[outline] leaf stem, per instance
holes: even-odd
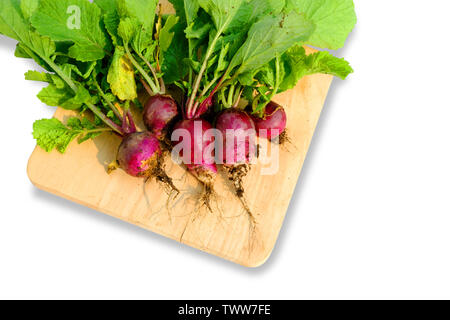
[[[135,133],[137,130],[135,123],[133,119],[133,117],[130,111],[131,110],[128,110],[126,115],[128,119],[129,124],[131,132],[129,133]]]
[[[232,108],[236,109],[238,107],[242,97],[242,94],[244,90],[244,88],[239,88],[242,86],[240,86],[237,91],[234,99],[235,101],[232,107]]]
[[[219,96],[220,94],[220,97],[221,103],[224,107],[226,104],[225,89],[223,89],[221,90]]]
[[[125,48],[127,55],[131,62],[134,66],[141,74],[147,82],[151,88],[153,92],[154,92],[156,93],[160,91],[153,81],[145,71],[134,58],[131,53],[128,47],[128,45],[125,45]]]
[[[125,134],[124,133],[121,128],[104,114],[99,108],[94,105],[90,103],[86,103],[86,104],[90,110],[106,124],[110,127],[115,131],[121,135]]]
[[[195,111],[194,116],[199,116],[205,112],[206,112],[208,108],[212,105],[212,102],[214,94],[218,91],[222,84],[227,74],[224,74],[219,82],[211,92],[208,97],[207,99],[206,99],[201,103],[199,109],[198,106],[198,102],[194,105],[194,109]]]
[[[120,121],[123,121],[123,118],[119,111],[113,103],[108,99],[106,95],[97,82],[98,81],[95,81],[95,85],[101,96],[112,110],[117,117],[118,117]]]
[[[218,76],[214,78],[204,89],[201,94],[201,96],[202,96],[206,95],[211,88],[220,78],[219,76]]]
[[[155,93],[154,93],[150,87],[145,81],[143,78],[140,78],[140,81],[149,95],[151,96],[155,96],[157,94]]]
[[[207,51],[201,68],[199,73],[196,78],[191,97],[189,100],[189,103],[187,108],[187,112],[188,114],[192,114],[194,102],[196,98],[200,85],[203,75],[205,72],[210,58],[213,53],[214,48],[221,35],[223,31],[223,28],[219,29],[216,34]]]
[[[99,128],[97,129],[85,129],[81,132],[84,134],[94,133],[103,132],[109,132],[113,131],[112,128]]]
[[[231,107],[233,104],[234,93],[235,85],[231,85],[229,89],[228,97],[227,106]]]
[[[104,114],[100,109],[91,103],[87,102],[89,103],[85,103],[88,108],[98,117],[106,124],[110,127],[115,131],[121,135],[123,135],[123,132],[121,128]],[[74,92],[76,94],[78,91],[78,87],[54,62],[47,58],[44,58],[44,61],[61,77]]]
[[[161,92],[162,90],[160,83],[161,83],[162,78],[158,78],[156,71],[150,63],[141,53],[137,53],[138,55],[144,62],[148,67],[150,70],[155,80],[156,85],[158,88],[157,93],[160,93],[165,94]]]
[[[280,59],[278,55],[276,57],[276,66],[275,87],[274,87],[272,92],[269,96],[266,102],[263,103],[263,105],[259,106],[260,111],[261,110],[265,109],[265,108],[275,96],[278,92],[281,82],[280,76],[281,74]]]

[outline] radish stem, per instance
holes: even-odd
[[[150,96],[154,96],[157,94],[155,93],[154,93],[150,87],[145,81],[144,79],[140,78],[140,80],[143,85],[145,89],[149,94]]]
[[[110,119],[97,107],[91,103],[87,102],[89,103],[85,103],[88,108],[98,117],[106,124],[119,134],[123,135],[124,132],[122,130],[119,126]],[[76,84],[57,66],[54,62],[49,59],[44,59],[45,62],[64,80],[74,92],[76,94],[79,90]]]
[[[131,132],[131,133],[135,133],[137,130],[136,126],[131,113],[130,110],[128,110],[126,115],[127,115],[128,120]]]
[[[215,37],[211,43],[206,53],[202,66],[198,75],[197,75],[192,94],[187,108],[187,112],[188,114],[195,114],[195,112],[193,113],[192,112],[193,107],[200,85],[204,73],[205,73],[209,59],[213,53],[214,48],[221,35],[223,31],[223,28],[219,30],[218,31]]]
[[[114,105],[106,96],[106,95],[97,82],[95,82],[95,87],[96,85],[97,89],[102,97],[106,102],[110,108],[111,108],[114,113],[119,119],[120,121],[124,121],[123,120],[122,116],[119,111]]]
[[[153,76],[158,87],[158,88],[157,92],[160,93],[164,94],[165,93],[161,92],[162,90],[160,84],[162,79],[158,79],[158,77],[156,71],[150,63],[141,53],[137,53],[138,55],[144,62],[148,67],[150,70]]]
[[[152,91],[156,93],[160,91],[153,81],[145,71],[134,58],[131,53],[127,45],[125,48],[127,55],[131,62],[134,66],[141,74],[147,82],[150,87],[151,87]]]

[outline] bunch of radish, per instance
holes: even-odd
[[[287,116],[284,108],[271,100],[275,95],[294,87],[303,76],[315,73],[330,73],[344,78],[353,71],[345,60],[335,58],[326,52],[308,56],[301,45],[317,37],[315,23],[299,9],[270,1],[202,1],[177,1],[173,2],[180,20],[177,28],[185,33],[178,38],[185,45],[186,77],[175,84],[183,91],[178,116],[171,98],[158,96],[150,99],[144,110],[144,120],[149,130],[165,141],[172,140],[173,147],[189,152],[189,156],[179,153],[186,168],[204,187],[205,192],[201,199],[207,207],[211,208],[210,200],[218,173],[217,165],[222,165],[234,187],[236,195],[253,221],[254,217],[245,200],[244,180],[256,155],[256,135],[273,141],[284,137],[287,124]],[[179,129],[189,133],[180,140]],[[215,137],[210,134],[212,128],[217,129]],[[347,18],[350,22],[353,18],[351,13]]]
[[[155,178],[171,191],[180,192],[164,169],[166,150],[177,151],[185,168],[203,185],[204,193],[198,200],[212,212],[211,201],[218,175],[218,166],[222,166],[235,189],[235,193],[254,224],[255,219],[245,199],[245,177],[257,155],[257,137],[275,141],[284,138],[288,120],[284,108],[272,101],[276,95],[295,87],[302,77],[317,73],[330,74],[344,79],[353,71],[348,62],[325,51],[307,54],[304,45],[333,50],[341,48],[356,22],[353,0],[170,0],[177,14],[163,15],[156,0],[42,0],[38,1],[2,0],[0,4],[0,33],[18,40],[15,56],[35,60],[45,72],[30,71],[25,75],[28,80],[40,81],[49,84],[38,96],[47,105],[60,107],[79,113],[64,123],[56,119],[36,120],[33,133],[39,145],[47,151],[57,150],[63,153],[75,138],[81,143],[108,131],[122,138],[116,159],[109,169],[119,167],[131,176],[148,179]],[[140,131],[134,118],[137,113],[141,114],[146,130]],[[138,97],[141,92],[148,92],[149,98],[142,107]]]

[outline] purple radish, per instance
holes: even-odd
[[[150,98],[146,104],[143,113],[143,117],[144,123],[148,130],[156,136],[160,140],[164,140],[168,131],[170,124],[178,115],[178,108],[177,104],[174,99],[169,96],[163,95],[157,95]]]
[[[179,154],[190,173],[196,177],[205,187],[205,191],[202,197],[202,202],[211,211],[210,199],[214,192],[213,185],[217,175],[217,167],[215,163],[214,148],[215,139],[213,134],[208,135],[208,131],[213,129],[210,123],[201,119],[195,120],[184,120],[179,122],[175,125],[172,137],[173,145],[180,150]],[[176,142],[175,136],[183,137]]]
[[[162,153],[159,143],[155,136],[148,132],[141,132],[139,133],[135,133],[125,136],[118,150],[117,159],[118,163],[123,170],[130,175],[136,177],[146,177],[150,175],[157,164],[158,160]]]
[[[263,134],[263,137],[268,139],[273,140],[279,137],[284,133],[286,128],[287,122],[287,118],[286,113],[283,107],[279,105],[274,102],[271,102],[266,106],[264,118],[260,118],[254,117],[253,119],[255,123],[258,135],[261,136],[261,130],[265,130],[267,132],[267,136]]]
[[[222,133],[223,139],[223,148],[218,148],[218,159],[222,160],[224,164],[229,165],[248,164],[253,160],[256,150],[256,139],[255,124],[249,115],[243,111],[233,110],[229,110],[222,113],[216,120],[216,128]]]
[[[120,168],[124,170],[128,174],[135,177],[146,178],[146,179],[155,178],[160,182],[166,185],[171,190],[178,192],[172,181],[165,172],[162,166],[162,152],[159,141],[151,132],[139,132],[126,135],[123,140],[119,148],[117,156],[117,162]]]
[[[228,110],[219,115],[216,121],[216,127],[221,133],[223,140],[223,145],[217,148],[219,160],[223,160],[225,170],[227,171],[228,179],[233,182],[236,194],[241,201],[250,218],[252,225],[255,226],[256,222],[255,218],[245,200],[244,195],[245,191],[243,181],[250,169],[250,163],[254,158],[256,151],[256,138],[255,125],[251,117],[246,112],[235,110]]]

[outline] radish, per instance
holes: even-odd
[[[119,147],[117,155],[117,163],[121,169],[131,176],[145,178],[149,179],[153,177],[165,185],[171,190],[179,192],[173,183],[171,178],[167,175],[162,167],[162,152],[159,141],[151,132],[134,132],[126,135]]]
[[[204,193],[202,197],[202,202],[211,211],[211,197],[214,193],[213,185],[217,175],[217,167],[215,163],[214,148],[215,138],[211,131],[213,128],[210,123],[202,119],[195,120],[182,120],[175,125],[172,136],[173,146],[179,150],[179,154],[190,173],[196,177],[204,186]]]
[[[224,164],[224,168],[227,172],[229,180],[233,182],[236,194],[242,203],[250,218],[253,225],[255,225],[256,221],[244,197],[245,191],[243,181],[250,169],[250,162],[254,159],[256,152],[256,138],[255,125],[251,117],[246,113],[242,111],[232,109],[226,111],[219,115],[216,121],[216,127],[221,133],[223,141],[221,148],[217,148],[219,153],[218,157]]]
[[[248,114],[242,111],[234,110],[227,110],[218,116],[216,120],[216,128],[222,133],[223,139],[223,148],[220,148],[218,157],[226,165],[232,165],[247,164],[252,161],[256,151],[255,135],[256,135],[254,122]]]
[[[271,141],[283,136],[284,135],[287,123],[287,118],[286,113],[283,107],[279,105],[274,102],[271,102],[266,106],[264,118],[253,117],[256,126],[257,132],[259,136],[263,135],[263,137]],[[267,135],[264,133],[267,132]],[[263,134],[261,133],[263,130]]]
[[[169,96],[165,95],[156,95],[151,97],[146,104],[143,113],[144,124],[150,132],[154,134],[156,138],[160,140],[164,140],[169,129],[170,125],[178,115],[178,108],[177,104],[173,98]]]

